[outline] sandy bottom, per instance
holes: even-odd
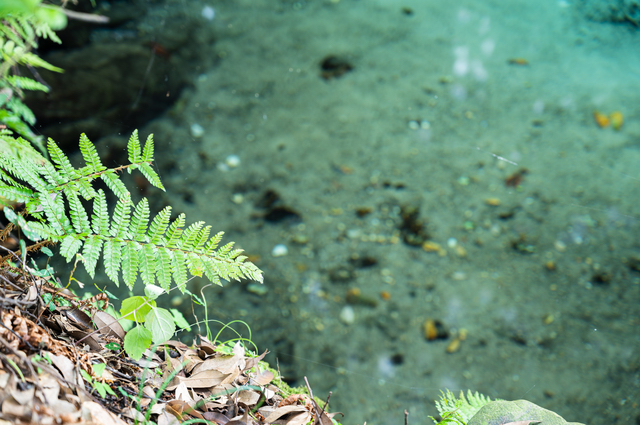
[[[640,204],[640,57],[637,50],[640,34],[634,27],[587,21],[576,7],[561,1],[443,0],[293,1],[237,0],[211,3],[216,13],[210,25],[218,40],[209,53],[220,58],[216,67],[203,72],[172,110],[140,131],[156,135],[158,166],[168,192],[162,201],[187,214],[188,220],[204,220],[246,250],[265,272],[266,294],[257,294],[246,282],[206,289],[210,317],[224,321],[241,319],[250,324],[256,344],[271,351],[269,359],[293,382],[307,376],[319,397],[332,391],[332,409],[346,413],[343,424],[400,424],[407,408],[411,424],[426,424],[440,390],[474,389],[493,397],[531,400],[572,420],[592,424],[637,422],[640,396]],[[596,110],[606,115],[621,110],[625,122],[619,130],[599,127],[592,116]],[[441,322],[449,338],[426,341],[423,325],[429,319]],[[273,257],[272,250],[278,243],[286,245],[287,255]],[[322,78],[320,63],[331,55],[329,74]],[[203,127],[202,137],[192,137],[193,123]],[[189,2],[184,7],[203,8],[207,3]]]

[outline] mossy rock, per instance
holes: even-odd
[[[540,425],[584,425],[576,422],[568,422],[556,413],[525,400],[517,400],[515,401],[494,401],[487,404],[480,409],[469,421],[467,425],[498,425],[507,424],[511,422],[525,421],[530,420],[532,424],[540,423]]]

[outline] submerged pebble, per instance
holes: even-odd
[[[232,155],[227,156],[225,160],[225,164],[230,168],[234,168],[239,166],[241,162],[241,161],[238,155],[236,155],[232,154]]]
[[[204,134],[204,128],[200,125],[196,123],[195,123],[190,126],[190,130],[191,134],[194,138],[199,138],[203,136]]]
[[[354,323],[355,319],[355,314],[354,310],[351,306],[347,305],[342,308],[342,309],[339,316],[340,320],[344,323],[348,325],[350,325]]]
[[[278,244],[273,247],[272,252],[271,251],[272,256],[277,257],[286,256],[288,253],[288,248],[283,244]]]

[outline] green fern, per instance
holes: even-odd
[[[54,141],[50,139],[47,146],[51,162],[36,154],[28,157],[9,154],[0,156],[0,203],[4,203],[7,210],[12,208],[10,201],[25,204],[27,213],[26,227],[30,234],[35,233],[39,238],[60,243],[60,253],[69,262],[80,254],[86,270],[93,278],[99,260],[102,255],[106,275],[118,285],[120,273],[128,288],[132,288],[139,275],[146,286],[157,282],[168,291],[172,281],[184,292],[188,274],[206,277],[218,285],[224,280],[247,278],[262,282],[262,272],[242,255],[242,250],[233,249],[233,242],[218,248],[223,232],[210,237],[211,227],[198,221],[185,228],[185,214],[180,214],[171,222],[171,207],[167,207],[151,218],[148,201],[145,197],[134,205],[129,192],[117,172],[139,170],[152,185],[164,190],[159,177],[152,167],[154,150],[153,139],[150,134],[142,148],[136,130],[128,141],[129,164],[110,169],[103,165],[93,143],[83,134],[80,138],[80,150],[85,162],[83,168],[75,168]],[[106,196],[103,190],[94,188],[94,181],[101,179],[118,200],[110,216]],[[24,148],[29,144],[18,138],[16,143]],[[92,201],[91,208],[87,208],[84,201]],[[6,214],[10,220],[16,214]]]
[[[22,1],[17,0],[0,4],[0,123],[31,141],[35,145],[44,153],[43,138],[35,134],[29,126],[35,124],[35,117],[32,112],[22,101],[24,90],[49,91],[49,87],[31,78],[15,74],[18,66],[39,67],[62,73],[61,69],[50,64],[29,51],[37,46],[37,38],[48,38],[57,43],[61,42],[53,30],[65,28],[66,22],[66,17],[60,8],[49,5],[41,5],[39,0]]]
[[[462,390],[458,399],[451,391],[441,392],[440,400],[436,400],[435,404],[439,414],[443,420],[439,422],[432,417],[436,424],[447,423],[451,423],[459,425],[466,425],[469,420],[485,405],[492,401],[490,398],[476,392],[474,393],[468,390],[466,398]]]

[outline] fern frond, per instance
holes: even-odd
[[[187,276],[187,272],[185,262],[185,254],[181,251],[174,251],[172,261],[172,267],[173,276],[174,280],[178,286],[179,290],[183,293],[186,286]]]
[[[179,241],[183,232],[181,228],[185,225],[185,214],[181,213],[171,224],[168,229],[166,235],[166,242],[165,246],[169,248],[175,248]]]
[[[6,103],[6,107],[21,118],[24,121],[31,125],[35,124],[36,120],[35,116],[29,107],[24,104],[19,98],[14,96]]]
[[[144,197],[134,206],[129,192],[117,175],[116,170],[140,168],[144,175],[146,166],[150,168],[153,157],[153,139],[149,137],[142,151],[136,131],[129,140],[130,165],[108,170],[103,164],[95,147],[85,135],[80,136],[80,151],[87,165],[77,170],[54,141],[49,139],[48,146],[52,164],[40,156],[17,156],[13,150],[0,157],[0,204],[3,199],[24,201],[32,221],[23,220],[21,225],[28,226],[33,236],[61,242],[60,252],[68,262],[81,252],[86,271],[93,277],[101,255],[107,276],[118,286],[120,275],[128,287],[132,288],[139,274],[145,286],[157,282],[168,291],[173,281],[183,293],[189,276],[206,276],[218,285],[223,280],[249,278],[262,282],[262,272],[242,255],[242,249],[234,249],[233,241],[218,248],[223,235],[221,231],[210,237],[212,228],[201,221],[193,223],[185,228],[185,214],[180,214],[171,222],[171,207],[166,207],[150,220],[149,201]],[[118,199],[110,216],[105,191],[94,189],[94,180],[101,178]],[[0,130],[0,143],[8,136]]]
[[[93,207],[93,212],[92,219],[91,223],[93,232],[97,235],[108,236],[109,228],[109,219],[107,203],[105,194],[102,190],[98,190],[97,196],[94,198]]]
[[[138,136],[138,131],[134,129],[134,131],[129,139],[128,144],[128,158],[130,163],[136,164],[142,161],[141,152],[141,148]]]
[[[124,184],[113,170],[107,170],[99,176],[105,183],[110,190],[120,199],[128,198],[130,197],[130,193]]]
[[[154,246],[150,244],[144,244],[141,249],[139,253],[139,267],[140,273],[142,280],[145,285],[153,284],[155,281],[155,275],[157,260],[156,250]]]
[[[493,400],[477,392],[473,393],[468,389],[467,396],[461,391],[458,399],[451,391],[441,392],[440,400],[436,400],[435,404],[441,418],[447,417],[448,421],[454,423],[461,425],[465,425],[478,411],[482,407]]]
[[[122,258],[121,262],[123,279],[128,288],[132,289],[137,277],[139,260],[138,255],[139,244],[133,241],[125,241],[122,245]]]
[[[157,253],[158,257],[158,261],[156,263],[156,277],[161,287],[167,291],[170,289],[171,280],[172,262],[172,253],[167,249],[163,248],[159,248]],[[182,289],[181,292],[185,292]]]
[[[87,134],[82,133],[80,139],[79,146],[83,157],[87,165],[84,169],[85,170],[83,174],[86,176],[93,173],[99,173],[105,170],[106,168],[102,163],[97,152],[94,145],[89,140],[86,135]]]
[[[204,226],[204,222],[200,221],[194,223],[186,229],[183,233],[180,241],[178,244],[178,248],[185,251],[193,251],[194,242],[203,226]]]
[[[5,82],[14,87],[20,89],[28,90],[37,91],[49,92],[49,87],[31,78],[22,76],[13,75],[5,77]]]
[[[69,206],[69,210],[71,218],[71,221],[75,230],[77,235],[86,235],[91,231],[88,216],[81,202],[76,193],[66,189],[65,193]]]
[[[82,255],[84,259],[84,264],[85,268],[93,280],[95,276],[95,271],[104,241],[99,237],[95,235],[89,235],[85,240]]]
[[[71,164],[68,158],[64,153],[59,147],[53,139],[49,138],[47,144],[47,148],[51,159],[54,163],[65,181],[76,179],[78,176],[74,168]]]
[[[70,262],[82,246],[82,242],[80,239],[80,237],[74,234],[68,234],[63,240],[60,248],[60,252],[63,257],[69,262]]]
[[[129,228],[130,216],[131,200],[128,198],[124,199],[121,199],[116,205],[113,215],[110,232],[110,235],[114,238],[121,240],[129,238]]]
[[[210,255],[214,253],[216,249],[224,234],[224,232],[220,231],[222,232],[219,232],[207,242],[204,252],[205,255]]]
[[[150,165],[146,163],[140,163],[139,166],[139,170],[152,185],[164,191],[165,189],[161,182],[160,178]]]
[[[107,239],[105,243],[103,253],[104,257],[103,262],[105,267],[105,271],[108,277],[119,287],[119,273],[121,265],[121,242],[114,239]]]
[[[150,243],[156,245],[163,245],[163,236],[169,224],[171,213],[171,207],[167,206],[159,213],[155,216],[149,228],[148,234]]]
[[[129,229],[130,238],[134,240],[142,242],[146,242],[147,238],[146,233],[149,217],[149,210],[147,198],[143,198],[136,206],[131,221]]]

